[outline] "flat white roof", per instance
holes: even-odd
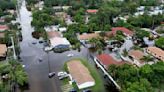
[[[57,37],[52,38],[50,40],[51,46],[55,47],[59,45],[70,45],[70,42],[65,38]]]

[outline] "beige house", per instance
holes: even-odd
[[[49,39],[56,37],[62,37],[62,34],[60,32],[56,31],[51,31],[47,32]]]
[[[71,76],[71,78],[70,78],[72,82],[76,82],[77,85],[79,89],[82,89],[94,86],[95,85],[95,81],[91,75],[88,69],[82,64],[80,60],[73,60],[69,62],[68,61],[67,65],[69,72]]]
[[[144,61],[140,60],[144,57],[144,53],[142,51],[138,50],[130,50],[128,53],[130,58],[131,58],[134,64],[140,67],[141,66],[145,64]]]
[[[157,47],[148,47],[147,50],[148,53],[161,60],[164,61],[164,51],[161,49]]]
[[[0,44],[0,57],[2,58],[6,57],[7,49],[6,44]]]
[[[99,33],[85,33],[87,34],[78,35],[78,39],[83,42],[84,41],[88,41],[93,38],[97,38],[100,37]]]
[[[5,37],[5,33],[0,32],[0,38],[4,38]]]

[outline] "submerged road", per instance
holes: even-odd
[[[81,52],[75,51],[74,50],[63,52],[65,53],[59,53],[49,52],[49,54],[45,53],[43,50],[43,44],[39,44],[38,40],[32,37],[31,33],[34,31],[33,26],[32,28],[31,23],[32,19],[31,14],[32,16],[31,12],[28,11],[25,4],[27,2],[23,1],[19,11],[20,11],[20,18],[18,19],[21,25],[22,29],[22,34],[23,40],[24,41],[20,42],[21,52],[20,56],[23,62],[21,62],[25,65],[25,69],[28,74],[29,82],[29,89],[24,91],[25,92],[61,92],[60,83],[60,82],[56,76],[52,78],[48,78],[49,68],[50,68],[51,72],[56,72],[56,73],[62,70],[63,68],[64,63],[70,59],[75,57],[79,57],[86,58],[88,52],[86,48],[82,48]],[[70,53],[74,54],[74,57],[70,57],[66,56]],[[39,62],[38,59],[41,58],[44,60],[41,62]],[[48,56],[49,58],[50,67],[48,65]],[[37,42],[37,44],[32,44],[33,42]]]
[[[39,40],[34,39],[31,34],[34,30],[31,25],[32,18],[31,16],[31,12],[28,11],[25,4],[27,2],[23,1],[19,11],[20,11],[20,14],[19,21],[21,25],[22,29],[22,34],[23,40],[20,44],[21,49],[21,53],[20,56],[23,61],[23,63],[25,66],[25,70],[27,71],[29,80],[29,89],[24,91],[27,92],[61,92],[60,88],[60,84],[57,78],[48,78],[48,72],[49,74],[48,67],[47,58],[46,54],[47,55],[42,49],[42,45],[39,44],[39,43],[34,46],[33,46],[32,42],[36,41],[37,42]],[[44,62],[39,62],[37,58],[44,57]]]

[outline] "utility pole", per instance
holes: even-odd
[[[51,72],[50,67],[49,56],[49,51],[45,52],[47,53],[47,57],[48,63],[48,69],[50,70],[48,70],[50,74]]]
[[[14,41],[12,35],[11,37],[12,47],[14,54],[13,55],[14,59],[17,59],[15,49]]]

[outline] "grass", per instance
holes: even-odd
[[[103,84],[104,84],[102,79],[101,78],[100,74],[99,74],[95,68],[95,67],[88,63],[88,61],[84,59],[78,58],[74,58],[76,59],[71,59],[74,60],[80,60],[82,64],[86,66],[90,72],[95,81],[95,86],[88,88],[92,90],[92,92],[105,92],[105,89]],[[66,63],[65,62],[64,67],[65,71],[68,71]],[[70,60],[70,61],[71,61],[71,60]]]
[[[64,78],[62,81],[62,85],[65,85],[69,83],[69,78]]]

